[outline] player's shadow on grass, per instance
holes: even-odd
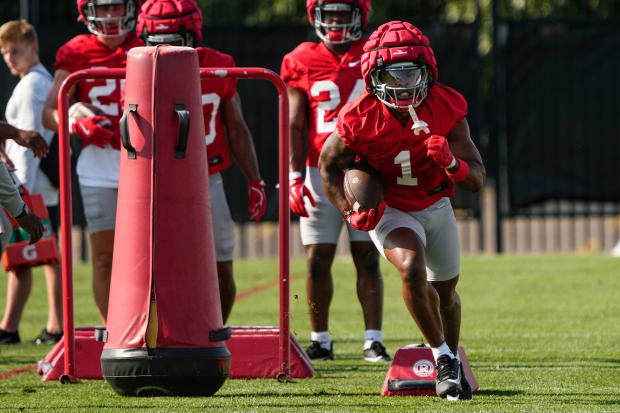
[[[490,389],[479,389],[473,393],[475,398],[475,396],[493,396],[510,397],[524,394],[525,392],[521,390],[510,390]]]

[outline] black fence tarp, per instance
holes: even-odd
[[[502,22],[506,31],[502,69],[505,74],[505,95],[507,167],[510,210],[553,199],[596,201],[620,201],[620,180],[618,172],[620,155],[620,21],[603,20],[589,21],[535,21]]]

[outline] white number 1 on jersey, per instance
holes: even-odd
[[[406,150],[401,152],[394,158],[394,163],[401,166],[401,173],[402,177],[397,177],[397,184],[402,185],[414,186],[418,185],[417,178],[412,176],[411,162],[410,157],[410,151]]]

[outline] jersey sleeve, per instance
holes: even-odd
[[[361,155],[364,155],[366,151],[366,146],[361,138],[363,137],[362,124],[364,122],[361,122],[363,115],[359,113],[358,107],[354,105],[356,99],[343,107],[339,113],[336,128],[341,137],[342,140],[348,148]]]
[[[294,58],[291,52],[284,57],[281,67],[280,75],[286,84],[291,87],[303,90],[303,76],[304,70],[302,66],[298,60]]]
[[[443,111],[446,121],[446,126],[448,131],[452,131],[458,124],[464,120],[467,114],[468,106],[467,102],[463,95],[451,88],[443,85],[436,85],[441,87],[441,102],[443,107]]]
[[[54,66],[54,70],[64,70],[72,73],[72,69],[71,56],[73,51],[69,45],[65,44],[59,48],[56,54],[56,60]]]

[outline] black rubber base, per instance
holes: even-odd
[[[228,377],[230,365],[230,353],[226,347],[205,348],[109,349],[104,349],[101,358],[102,372],[105,379],[118,394],[126,396],[209,396],[218,391]]]

